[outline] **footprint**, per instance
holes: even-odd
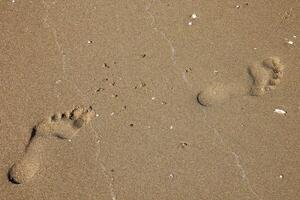
[[[9,171],[8,176],[9,180],[13,183],[19,184],[27,182],[33,178],[39,170],[42,160],[43,153],[45,150],[45,143],[50,142],[55,138],[64,139],[70,139],[77,134],[81,127],[85,125],[90,122],[95,115],[95,113],[91,107],[89,109],[85,109],[81,107],[77,107],[71,111],[61,114],[56,114],[49,118],[43,121],[36,125],[33,129],[32,136],[26,148],[24,156],[21,160],[14,164]]]
[[[214,84],[208,87],[203,90],[197,95],[197,99],[200,104],[204,106],[210,106],[217,105],[221,104],[230,98],[236,96],[236,97],[245,95],[260,96],[264,95],[267,92],[275,89],[277,85],[279,85],[283,77],[284,65],[280,61],[279,57],[270,57],[266,59],[260,64],[255,64],[248,68],[249,73],[253,80],[250,90],[246,88],[242,88],[238,85],[226,85],[218,83],[219,84]]]
[[[232,94],[232,87],[228,86],[230,85],[226,85],[219,83],[214,83],[206,88],[206,89],[202,91],[198,94],[197,99],[200,104],[204,106],[209,106],[216,105],[220,104],[230,97]]]
[[[284,67],[285,66],[280,63],[280,59],[277,57],[271,57],[266,59],[262,62],[262,66],[255,64],[253,66],[249,67],[249,73],[251,76],[253,80],[253,84],[250,90],[250,94],[253,96],[260,96],[264,95],[267,91],[273,90],[277,87],[276,86],[280,84],[281,80],[283,77],[283,71]]]

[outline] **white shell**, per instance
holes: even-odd
[[[274,112],[280,114],[286,114],[287,112],[285,110],[279,109],[275,109]]]

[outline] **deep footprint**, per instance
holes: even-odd
[[[11,182],[18,184],[27,182],[33,178],[37,173],[39,171],[42,159],[42,154],[45,149],[45,144],[50,141],[54,138],[65,139],[70,139],[76,135],[80,128],[90,122],[95,115],[95,113],[91,107],[89,109],[85,109],[81,107],[77,107],[71,111],[61,114],[56,114],[49,118],[43,121],[36,125],[33,129],[32,136],[26,148],[25,153],[23,158],[12,166],[8,173],[8,177]]]
[[[197,96],[197,100],[201,105],[206,106],[210,106],[217,105],[221,104],[227,100],[231,97],[236,96],[248,95],[257,96],[261,96],[265,94],[269,91],[275,89],[280,83],[283,77],[283,73],[284,65],[280,61],[279,57],[270,57],[266,59],[260,64],[254,64],[248,68],[249,73],[253,80],[250,90],[246,88],[244,89],[238,88],[238,86],[227,85],[221,84],[214,84],[206,88],[200,92]]]

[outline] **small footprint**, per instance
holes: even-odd
[[[283,77],[283,71],[285,66],[281,63],[279,57],[270,57],[263,60],[263,62],[259,64],[257,63],[253,65],[248,68],[249,73],[252,78],[253,82],[250,88],[250,90],[246,88],[240,88],[236,85],[229,85],[218,83],[213,84],[203,90],[197,95],[197,99],[200,104],[204,106],[209,106],[221,104],[230,98],[236,96],[250,95],[255,96],[261,96],[265,94],[269,91],[274,90],[280,83]]]
[[[33,178],[36,174],[39,171],[42,159],[42,155],[45,150],[45,144],[49,142],[55,138],[64,139],[70,139],[77,134],[81,127],[85,125],[90,122],[95,115],[95,113],[92,108],[85,109],[82,107],[76,107],[71,111],[60,114],[56,114],[49,118],[37,124],[33,129],[32,135],[30,140],[26,148],[24,156],[21,160],[15,163],[10,169],[8,173],[8,177],[11,182],[18,184],[27,182]]]
[[[250,91],[250,94],[254,96],[260,96],[264,95],[267,91],[273,90],[277,87],[276,86],[280,84],[281,80],[283,77],[283,71],[284,67],[285,66],[280,63],[280,59],[277,57],[271,57],[266,59],[262,62],[262,66],[255,64],[253,66],[249,67],[249,73],[251,76],[253,80],[253,84]]]

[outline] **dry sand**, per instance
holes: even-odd
[[[0,199],[13,200],[69,199],[74,200],[151,200],[294,200],[300,197],[300,95],[300,2],[296,0],[253,0],[249,1],[231,0],[149,0],[145,1],[97,0],[74,1],[30,0],[0,0],[0,95],[1,104],[0,121]],[[86,109],[76,114],[78,108]]]

